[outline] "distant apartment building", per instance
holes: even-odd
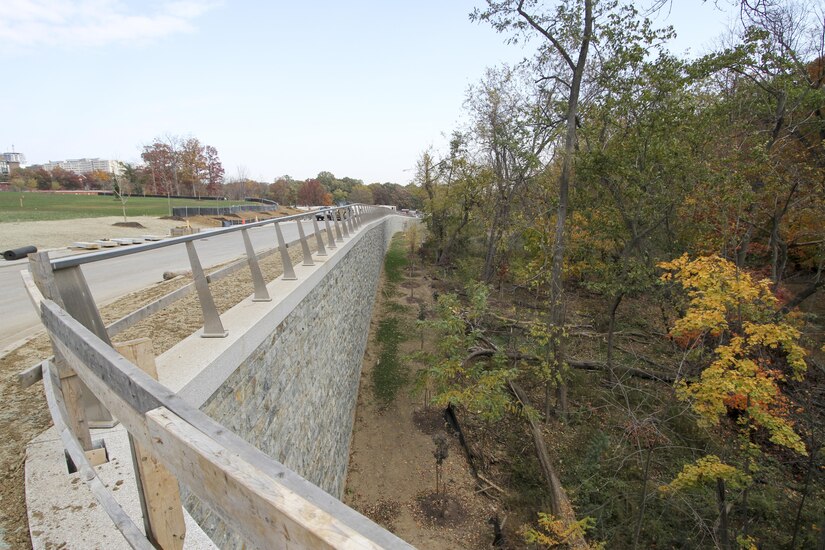
[[[83,158],[81,159],[69,159],[61,161],[50,161],[41,165],[46,171],[51,171],[58,167],[78,174],[83,174],[97,171],[101,171],[119,175],[122,173],[122,168],[117,161],[95,158]]]
[[[26,161],[23,154],[15,152],[7,152],[0,154],[0,175],[7,176],[11,173],[11,171],[24,165]]]

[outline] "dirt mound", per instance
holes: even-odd
[[[419,496],[418,501],[419,506],[424,518],[433,524],[442,527],[460,525],[466,518],[466,513],[459,500],[450,495],[431,493],[427,493]]]
[[[394,522],[399,516],[401,512],[401,507],[399,503],[393,500],[383,499],[379,499],[376,503],[365,506],[362,512],[368,517],[380,525],[387,526],[391,531]]]
[[[185,219],[194,227],[220,227],[222,218],[220,217],[206,216],[202,216],[191,216]]]
[[[418,429],[422,432],[429,435],[445,431],[447,424],[442,410],[436,407],[418,408],[413,412],[412,417],[413,422]]]
[[[118,227],[125,227],[134,228],[145,229],[145,226],[138,222],[117,222],[112,224],[113,226]]]

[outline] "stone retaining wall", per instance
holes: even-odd
[[[408,222],[393,216],[355,236],[356,242],[346,253],[269,334],[262,342],[255,347],[201,407],[204,412],[264,452],[335,497],[340,498],[344,487],[361,367],[369,331],[369,325],[382,263],[390,238]],[[185,506],[220,548],[240,547],[242,543],[217,517],[199,503],[194,496],[187,496]]]

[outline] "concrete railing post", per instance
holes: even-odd
[[[346,209],[339,209],[337,214],[340,216],[340,220],[343,233],[343,235],[346,239],[350,237],[348,226],[347,212]]]
[[[302,265],[307,266],[313,266],[314,264],[311,253],[305,234],[303,227],[303,220],[299,218],[296,221],[300,240],[301,244],[303,257],[303,261]]]
[[[285,280],[297,280],[292,264],[280,226],[276,221],[275,226],[279,249],[283,266],[283,274],[282,278]]]
[[[354,225],[352,209],[348,208],[344,210],[347,216],[346,219],[346,223],[348,227],[349,233],[352,234],[355,232],[355,227]]]
[[[263,276],[253,247],[246,228],[241,230],[248,262],[251,273],[254,289],[254,293],[253,302],[264,302],[271,301],[271,297],[269,296]]]
[[[320,256],[325,256],[327,255],[322,236],[321,235],[318,222],[317,217],[313,216],[312,219],[313,222],[314,232],[316,238],[316,242],[318,249],[317,254]]]
[[[329,248],[333,249],[337,248],[334,232],[331,226],[330,221],[327,214],[325,212],[324,218],[326,233],[328,238]]]
[[[338,220],[338,212],[333,212],[333,223],[335,226],[336,238],[336,242],[343,242],[343,236],[341,228],[340,220]]]
[[[195,286],[199,299],[204,321],[204,325],[203,332],[201,336],[207,338],[224,338],[228,333],[223,326],[202,267],[193,242],[188,240],[185,244],[189,258]]]

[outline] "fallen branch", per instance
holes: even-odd
[[[573,525],[576,521],[575,513],[563,487],[553,466],[540,428],[531,416],[525,415],[528,421],[535,448],[550,496],[551,511],[554,516],[563,520],[568,525]],[[507,382],[511,391],[523,409],[530,406],[526,393],[512,380]],[[586,548],[587,544],[583,537],[579,536],[571,539],[568,543],[573,548]]]
[[[497,490],[503,494],[506,494],[506,491],[484,476],[480,473],[478,473],[478,477],[483,481],[488,484],[493,488]]]
[[[483,357],[491,357],[496,353],[502,353],[509,359],[538,362],[542,359],[532,355],[523,354],[519,352],[500,351],[492,349],[479,348],[471,351],[469,355],[463,360],[463,366],[467,366],[471,362],[476,359]],[[675,376],[664,373],[653,373],[630,367],[619,367],[614,369],[621,374],[626,374],[638,378],[668,383],[672,383],[676,380]],[[610,372],[607,365],[603,363],[589,360],[568,360],[567,363],[570,367],[581,370]]]

